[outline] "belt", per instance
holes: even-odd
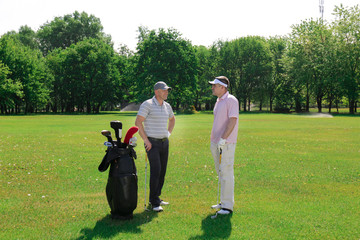
[[[167,138],[163,138],[161,139],[149,137],[147,138],[152,141],[165,142],[167,140],[169,139]]]

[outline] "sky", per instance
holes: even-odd
[[[286,35],[291,33],[291,26],[311,18],[316,19],[320,17],[319,6],[319,0],[187,0],[96,0],[64,0],[60,1],[48,0],[0,0],[0,36],[9,31],[18,31],[20,27],[26,25],[36,31],[47,22],[51,22],[56,17],[61,17],[67,14],[71,14],[77,11],[91,14],[100,19],[106,34],[111,35],[116,50],[123,43],[132,50],[136,50],[138,31],[139,26],[144,26],[151,30],[162,28],[166,29],[173,28],[182,34],[183,38],[190,40],[193,45],[203,45],[208,47],[218,40],[232,40],[243,36],[256,35],[266,37],[280,35]],[[354,6],[360,4],[360,0],[324,0],[324,19],[331,22],[334,18],[333,13],[334,5]]]

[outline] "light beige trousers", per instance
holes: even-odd
[[[211,152],[213,156],[216,171],[220,180],[221,188],[220,201],[223,208],[229,209],[233,212],[234,202],[234,157],[235,153],[236,143],[228,143],[223,147],[222,152],[221,164],[219,164],[220,157],[220,153],[218,147],[216,143],[211,142]]]

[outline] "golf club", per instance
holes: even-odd
[[[219,163],[219,169],[218,184],[218,193],[217,202],[220,203],[220,186],[221,182],[220,184],[221,172],[221,166],[222,152],[222,148],[220,148],[220,152]]]
[[[130,128],[127,132],[125,136],[124,142],[125,144],[129,144],[129,141],[133,136],[137,131],[138,133],[139,128],[136,126],[134,126]]]
[[[219,169],[218,184],[218,192],[217,201],[220,205],[220,183],[221,179],[220,181],[221,175],[221,164],[222,152],[222,148],[220,148],[219,151],[220,151],[219,164]],[[216,218],[218,214],[216,213],[215,215],[211,216],[211,219],[215,219]]]
[[[110,142],[112,145],[113,148],[114,144],[111,136],[111,132],[107,130],[102,130],[101,133],[103,136],[107,137],[109,143]]]
[[[112,147],[112,143],[107,141],[103,143],[105,144],[104,145],[108,147]]]
[[[145,151],[145,189],[144,193],[145,191],[144,196],[144,210],[147,210],[146,205],[146,193],[147,177],[147,154]]]
[[[136,140],[137,142],[137,137],[132,137],[131,139],[130,137],[129,144],[131,146],[136,147],[137,145]]]
[[[114,129],[117,140],[117,146],[120,147],[121,147],[121,143],[122,131],[122,122],[115,120],[117,121],[111,121],[110,124],[111,128],[113,128]]]

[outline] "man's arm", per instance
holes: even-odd
[[[172,133],[173,130],[175,125],[175,116],[173,116],[173,117],[169,119],[168,129],[169,133]]]
[[[145,122],[145,117],[138,115],[135,121],[135,127],[136,125],[139,129],[139,134],[141,137],[143,139],[146,151],[149,151],[152,147],[151,142],[149,141],[144,129],[143,124],[144,120]]]
[[[233,130],[236,124],[237,120],[237,118],[235,117],[231,117],[229,120],[229,122],[226,127],[225,131],[222,136],[222,139],[227,139]]]

